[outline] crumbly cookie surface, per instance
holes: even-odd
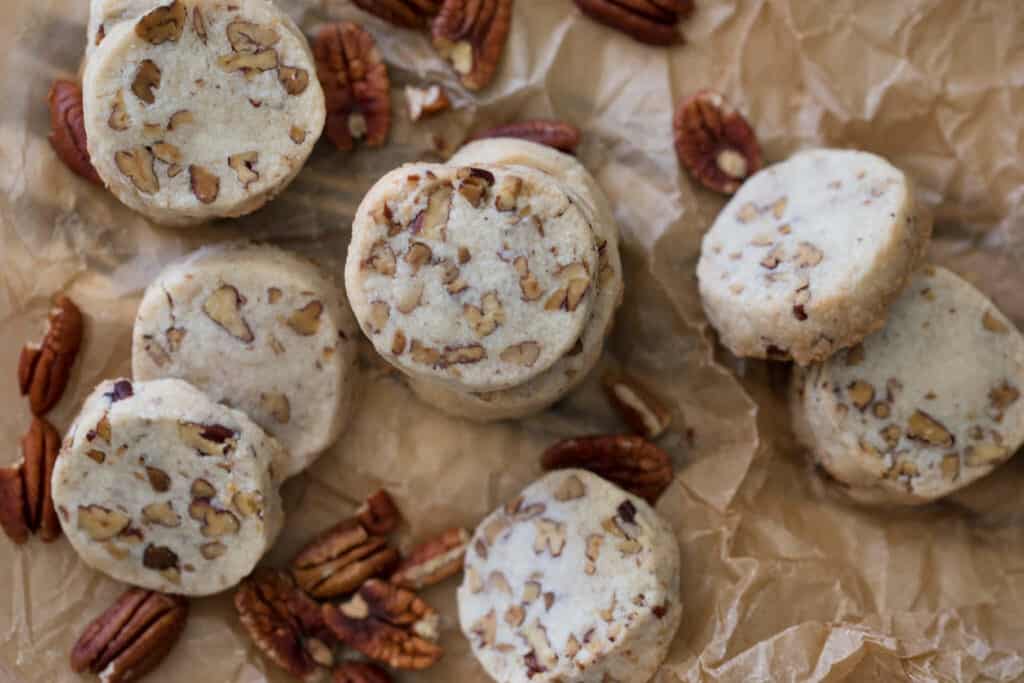
[[[858,151],[821,149],[802,152],[753,176],[740,188],[705,236],[697,272],[703,305],[723,344],[739,356],[796,360],[800,365],[823,360],[839,349],[852,345],[883,324],[888,309],[922,256],[930,235],[930,224],[918,218],[912,189],[906,175],[879,157]]]

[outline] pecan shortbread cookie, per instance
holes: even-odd
[[[885,327],[855,346],[797,374],[790,399],[797,435],[807,446],[812,457],[856,499],[871,503],[921,504],[940,498],[982,477],[1009,458],[1024,442],[1024,338],[979,290],[945,269],[928,266],[914,276],[908,288],[895,304]]]
[[[883,325],[889,308],[922,258],[930,237],[930,221],[919,218],[911,185],[905,174],[878,156],[856,151],[820,149],[802,152],[749,178],[726,206],[704,238],[697,273],[704,310],[724,345],[738,356],[794,360],[801,365],[824,360],[839,349],[853,345]]]
[[[324,98],[307,41],[291,20],[268,0],[175,0],[104,27],[104,38],[90,51],[83,79],[83,106],[90,158],[107,187],[124,203],[157,222],[169,225],[187,225],[214,218],[238,216],[255,210],[287,186],[301,168],[323,128],[325,117]],[[107,3],[93,9],[124,5],[125,13],[138,10],[138,3]]]
[[[281,442],[289,454],[282,476],[290,477],[305,469],[337,439],[349,420],[354,386],[357,380],[355,327],[338,287],[311,261],[273,246],[242,242],[203,248],[165,269],[147,289],[137,313],[133,333],[132,365],[134,378],[144,380],[173,376],[188,381],[216,401],[238,408]]]
[[[346,290],[358,321],[382,357],[407,374],[462,390],[491,391],[519,385],[541,374],[573,348],[591,315],[600,261],[599,247],[586,217],[561,186],[549,176],[529,167],[410,164],[388,174],[366,195],[357,212],[346,264]]]
[[[460,625],[482,667],[498,683],[599,682],[643,683],[651,678],[664,658],[681,620],[679,548],[672,530],[645,501],[586,471],[571,469],[553,472],[526,488],[523,493],[485,518],[477,529],[466,553],[464,579],[457,592]]]
[[[515,387],[491,392],[458,391],[447,386],[414,378],[410,382],[413,389],[428,404],[440,406],[448,413],[480,421],[520,418],[543,410],[576,388],[599,361],[605,340],[613,325],[615,312],[623,299],[623,280],[618,246],[619,232],[606,196],[591,174],[573,157],[545,146],[517,139],[504,138],[483,140],[466,145],[448,162],[461,165],[484,164],[527,166],[548,174],[563,185],[570,198],[586,218],[598,245],[599,267],[595,298],[590,316],[575,346],[546,371],[530,381]]]
[[[66,438],[52,477],[52,496],[64,532],[84,563],[120,581],[158,591],[188,595],[209,595],[229,588],[248,575],[276,538],[284,518],[275,469],[285,457],[282,447],[239,411],[217,404],[186,382],[175,379],[133,382],[124,379],[102,382],[87,399]]]

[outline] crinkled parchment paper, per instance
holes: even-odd
[[[786,369],[731,359],[713,349],[693,279],[700,237],[724,202],[681,173],[671,146],[671,113],[677,99],[703,86],[721,90],[750,117],[772,161],[809,145],[853,146],[885,155],[912,175],[937,219],[933,257],[973,280],[1020,324],[1024,319],[1024,5],[1014,0],[699,0],[695,18],[684,26],[689,44],[669,50],[645,47],[582,18],[567,0],[518,0],[509,44],[495,85],[474,99],[458,87],[423,35],[391,28],[338,0],[290,0],[283,4],[307,32],[328,19],[358,18],[377,36],[392,73],[396,119],[389,147],[344,156],[322,143],[291,188],[257,215],[184,233],[156,228],[63,168],[48,146],[45,96],[52,77],[75,75],[83,48],[87,3],[77,0],[6,0],[0,27],[0,377],[0,431],[9,461],[30,418],[13,380],[22,341],[37,337],[52,294],[68,290],[88,314],[87,339],[68,394],[50,418],[65,429],[81,399],[98,380],[128,372],[131,322],[141,290],[163,265],[204,241],[247,234],[315,255],[340,274],[353,209],[375,179],[402,161],[443,158],[474,128],[534,116],[562,117],[585,130],[579,155],[609,193],[622,228],[628,293],[606,359],[648,380],[673,406],[675,429],[664,440],[679,473],[658,507],[677,529],[683,554],[685,618],[659,681],[1024,681],[1024,462],[1019,458],[955,499],[916,510],[865,510],[845,504],[808,470],[791,438],[781,396]],[[281,564],[318,529],[349,513],[365,494],[380,484],[395,493],[407,517],[403,545],[454,524],[470,526],[538,474],[537,457],[547,444],[564,436],[623,429],[592,381],[552,412],[518,423],[478,426],[450,419],[415,400],[397,377],[364,353],[365,388],[350,432],[314,467],[285,487],[289,522],[268,563]],[[72,681],[66,658],[74,639],[122,588],[82,565],[65,541],[16,548],[0,539],[0,674],[12,682]],[[195,601],[187,632],[151,681],[251,682],[286,679],[257,655],[239,627],[228,596]],[[453,581],[426,594],[443,611],[445,658],[436,669],[400,680],[485,681],[455,623]],[[442,81],[452,89],[456,110],[413,126],[404,115],[403,84]]]

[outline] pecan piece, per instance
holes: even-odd
[[[44,419],[36,417],[21,442],[23,459],[24,498],[28,528],[33,532],[38,532],[43,542],[52,542],[61,535],[61,528],[51,493],[51,477],[60,449],[60,436],[54,427]]]
[[[333,638],[323,621],[319,606],[294,585],[289,576],[283,572],[264,568],[258,570],[240,585],[234,596],[234,602],[243,626],[262,653],[270,660],[293,676],[304,681],[320,680],[323,673],[322,667],[330,667],[335,663],[332,650]]]
[[[572,125],[561,121],[537,119],[496,126],[473,134],[470,140],[477,140],[486,138],[509,137],[522,139],[551,147],[570,154],[574,152],[580,141],[581,135],[579,129]]]
[[[400,522],[400,514],[390,494],[385,489],[380,489],[368,497],[361,507],[357,511],[356,515],[358,520],[370,534],[379,535],[385,535],[395,530]]]
[[[341,664],[333,670],[333,683],[393,683],[387,672],[374,664],[363,662],[350,661]]]
[[[596,21],[626,34],[640,42],[652,45],[671,45],[683,42],[682,36],[677,29],[677,22],[692,12],[692,1],[690,10],[686,11],[686,3],[679,0],[573,0],[578,8],[585,14]],[[684,10],[680,13],[676,8]]]
[[[675,146],[678,158],[694,178],[709,189],[726,194],[733,194],[745,179],[757,172],[763,165],[761,149],[753,129],[742,115],[738,112],[718,93],[703,89],[682,102],[676,112],[674,119]]]
[[[25,502],[23,465],[19,464],[11,467],[0,468],[0,523],[6,535],[17,545],[27,543],[30,533]]]
[[[125,683],[136,680],[153,670],[171,650],[184,629],[190,606],[185,598],[136,588],[132,588],[122,594],[114,604],[92,622],[73,647],[71,654],[71,668],[76,672],[90,671],[109,683]]]
[[[326,604],[322,607],[324,620],[336,638],[370,658],[398,669],[425,669],[437,662],[443,653],[437,644],[439,621],[438,613],[412,592],[376,579],[371,579],[365,583],[350,600],[340,605]]]
[[[37,345],[27,344],[21,351],[18,368],[18,379],[22,395],[28,395],[32,412],[39,416],[43,415],[59,402],[69,381],[70,373],[82,340],[84,323],[80,310],[69,298],[60,295],[49,315],[48,328],[41,342]]]
[[[671,482],[673,477],[671,461],[667,453],[641,436],[623,435],[605,435],[569,439],[558,442],[546,450],[542,457],[542,465],[545,470],[576,468],[588,470],[644,499],[653,505]]]
[[[369,535],[357,519],[347,519],[326,530],[298,552],[291,562],[292,573],[297,583],[304,591],[317,598],[328,598],[351,593],[368,579],[388,573],[398,564],[399,556],[396,550],[388,547],[385,538]]]
[[[464,562],[464,555],[470,539],[469,533],[463,528],[452,528],[414,548],[406,559],[402,561],[390,579],[391,583],[412,590],[419,590],[438,583],[461,572]]]
[[[664,404],[645,387],[632,377],[621,374],[605,376],[602,383],[606,394],[623,419],[634,432],[653,440],[663,434],[671,422],[671,414]]]
[[[355,138],[362,138],[368,146],[381,146],[388,136],[391,120],[390,83],[386,66],[382,60],[372,36],[360,26],[352,22],[340,22],[322,26],[313,45],[318,77],[324,89],[327,114],[325,129],[328,138],[340,151],[353,150]]]
[[[58,79],[52,83],[48,96],[51,130],[49,140],[58,156],[74,173],[101,186],[102,182],[91,162],[87,148],[87,140],[84,124],[82,92],[78,84],[68,80]]]
[[[428,20],[439,12],[442,0],[353,0],[356,6],[388,22],[401,27],[417,29],[426,27]]]
[[[445,0],[432,26],[432,37],[434,46],[443,57],[450,61],[465,87],[471,90],[480,90],[487,86],[494,77],[506,43],[512,20],[512,0]]]

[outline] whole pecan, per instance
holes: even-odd
[[[70,378],[70,373],[82,340],[84,324],[80,310],[69,298],[60,295],[49,315],[48,329],[39,345],[26,344],[21,351],[18,368],[18,379],[22,395],[28,394],[32,413],[41,417],[58,403]]]
[[[392,679],[388,673],[379,667],[371,663],[350,661],[341,664],[333,670],[333,683],[391,683]]]
[[[300,680],[313,681],[322,678],[325,668],[332,667],[334,660],[332,649],[333,637],[323,621],[320,607],[293,584],[287,573],[261,567],[243,582],[235,593],[234,602],[243,626],[262,653],[277,665]]]
[[[602,385],[610,401],[633,431],[649,439],[654,439],[663,434],[671,422],[671,414],[661,401],[643,385],[634,378],[625,374],[620,373],[606,375],[602,381]]]
[[[392,570],[399,562],[399,554],[395,549],[388,547],[386,539],[379,536],[371,536],[357,519],[347,519],[326,530],[298,552],[291,562],[292,573],[301,588],[314,597],[323,599],[351,593],[371,577],[384,575]]]
[[[465,87],[472,90],[479,90],[487,86],[494,77],[503,52],[511,25],[513,0],[445,0],[432,26],[433,45],[443,57],[450,61]]]
[[[371,579],[364,584],[352,598],[338,606],[328,603],[322,606],[324,620],[336,638],[370,658],[398,669],[425,669],[437,662],[444,651],[435,643],[439,636],[439,618],[438,613],[412,592],[377,579]]]
[[[558,442],[546,450],[542,457],[542,465],[545,470],[576,468],[588,470],[634,494],[640,496],[653,505],[671,482],[673,477],[672,465],[668,454],[654,444],[640,436],[628,435],[603,435],[569,439]]]
[[[509,137],[522,139],[548,146],[570,154],[574,152],[580,141],[581,135],[579,129],[572,125],[561,121],[537,119],[502,125],[490,128],[474,133],[470,140],[477,140],[486,138]]]
[[[677,28],[678,22],[692,13],[693,7],[692,0],[574,0],[581,11],[598,22],[622,32],[641,42],[654,45],[671,45],[681,43],[683,39]]]
[[[100,676],[106,683],[125,683],[136,680],[155,668],[171,650],[184,629],[187,620],[189,605],[185,598],[136,588],[132,588],[121,595],[115,603],[92,622],[73,647],[71,654],[71,668],[76,672],[89,671]]]
[[[428,20],[439,12],[442,0],[353,0],[356,6],[389,22],[398,26],[417,29],[426,27]]]
[[[452,528],[414,548],[400,564],[390,579],[393,584],[412,590],[420,590],[425,587],[438,583],[462,571],[465,553],[471,535],[463,528]]]
[[[363,139],[368,146],[379,146],[387,140],[391,121],[390,83],[386,66],[382,60],[372,36],[355,22],[339,22],[322,26],[313,45],[318,77],[324,90],[327,115],[325,129],[328,138],[339,150],[348,151],[354,148],[354,139]]]
[[[762,168],[762,152],[755,133],[747,121],[718,93],[703,89],[681,103],[674,117],[675,147],[679,160],[692,176],[708,188],[726,194],[733,194],[746,178]]]
[[[84,178],[99,185],[103,184],[91,162],[87,147],[87,139],[84,125],[82,92],[78,84],[68,80],[58,79],[52,83],[48,96],[48,105],[50,114],[51,132],[48,139],[60,159],[74,172]]]
[[[370,534],[377,535],[385,535],[395,530],[400,522],[400,514],[393,499],[386,490],[380,489],[369,496],[361,507],[357,511],[357,519]]]
[[[50,490],[50,480],[60,450],[60,437],[56,430],[44,419],[36,417],[22,440],[22,461],[16,465],[0,469],[0,523],[9,537],[18,545],[26,542],[30,533],[38,532],[42,541],[51,542],[61,536],[61,527],[53,502]]]

